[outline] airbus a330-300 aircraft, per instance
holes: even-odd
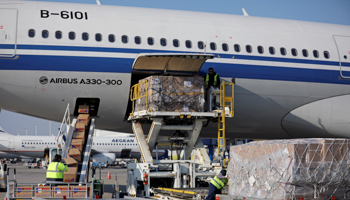
[[[231,82],[231,78],[236,78],[235,93],[235,117],[226,121],[226,136],[233,138],[284,138],[307,137],[350,137],[350,105],[350,66],[348,62],[350,58],[350,26],[246,16],[141,8],[60,3],[17,1],[0,1],[0,107],[7,110],[56,121],[61,120],[68,102],[71,106],[71,111],[76,112],[76,104],[93,101],[98,116],[96,128],[125,132],[131,132],[131,124],[124,122],[130,111],[129,94],[131,85],[151,74],[137,72],[132,67],[136,58],[143,55],[213,54],[215,58],[206,61],[198,73],[201,77],[205,75],[209,67],[213,67],[223,80]],[[217,125],[211,122],[201,133],[201,137],[216,137]]]

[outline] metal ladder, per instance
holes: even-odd
[[[225,123],[225,118],[228,117],[233,117],[234,115],[234,83],[225,83],[225,81],[223,81],[220,86],[220,106],[222,110],[222,115],[218,117],[218,153],[222,158],[224,155],[224,153],[226,145],[225,132],[226,128]],[[226,96],[226,87],[228,87],[230,86],[232,87],[232,91],[231,96]],[[226,113],[226,107],[230,108],[228,113]]]

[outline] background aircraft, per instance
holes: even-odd
[[[55,136],[15,136],[8,133],[0,126],[1,137],[0,138],[0,151],[17,156],[25,157],[38,158],[44,158],[44,149],[51,147],[57,147],[56,138]],[[109,163],[114,162],[116,158],[140,158],[140,153],[138,145],[136,139],[132,135],[126,136],[120,136],[116,134],[112,137],[94,137],[94,141],[92,149],[93,157],[92,155],[93,160],[104,161],[104,162],[109,161]],[[159,156],[162,156],[167,152],[163,150],[159,150],[158,153]],[[155,157],[157,153],[154,151],[152,155]]]

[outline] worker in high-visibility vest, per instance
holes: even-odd
[[[46,183],[52,183],[63,182],[63,172],[67,172],[68,170],[68,166],[64,165],[66,164],[61,163],[61,159],[62,159],[61,155],[56,154],[54,160],[53,158],[53,162],[50,163],[47,169],[46,178]]]
[[[204,78],[206,90],[208,90],[211,86],[216,87],[220,87],[220,79],[219,75],[215,72],[214,72],[213,68],[210,67],[208,70],[208,74],[206,74],[206,76]]]
[[[227,185],[228,181],[227,175],[227,171],[226,169],[222,169],[219,174],[216,175],[211,181],[209,185],[209,190],[208,195],[205,200],[215,200],[216,194],[221,194],[222,189]]]

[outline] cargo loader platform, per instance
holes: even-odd
[[[223,79],[220,89],[216,88],[214,92],[207,94],[207,96],[216,96],[211,108],[205,108],[205,92],[203,78],[197,76],[196,74],[207,59],[212,59],[214,55],[188,54],[141,54],[134,60],[133,70],[152,71],[162,71],[162,73],[139,80],[137,84],[132,86],[130,92],[130,98],[132,105],[132,111],[128,117],[128,121],[132,123],[132,129],[138,142],[141,154],[141,163],[128,163],[127,180],[127,192],[130,196],[143,197],[161,196],[167,199],[166,195],[173,194],[188,198],[199,198],[198,186],[205,183],[209,177],[214,177],[222,166],[212,165],[206,150],[199,136],[204,124],[209,120],[217,120],[219,124],[218,131],[218,139],[222,140],[221,147],[225,147],[225,117],[233,117],[233,88],[233,83],[226,83]],[[162,131],[173,132],[173,136],[167,139],[169,143],[181,144],[179,160],[161,160],[153,159],[151,152],[156,149],[158,144],[166,139],[158,139]],[[150,130],[146,134],[141,126],[145,123],[151,125]],[[225,90],[226,86],[232,88],[226,94]],[[187,72],[179,75],[178,71]],[[194,151],[193,160],[190,158]],[[199,166],[203,171],[198,171]]]

